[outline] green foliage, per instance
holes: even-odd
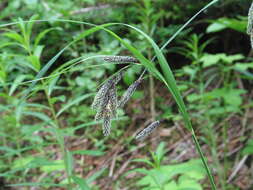
[[[207,27],[206,32],[209,33],[219,32],[226,29],[232,29],[242,33],[245,33],[246,31],[247,22],[246,17],[241,17],[237,19],[235,18],[228,18],[224,17],[226,18],[221,18],[211,21],[212,23]]]
[[[163,165],[162,161],[165,157],[165,143],[163,142],[158,145],[158,146],[155,152],[150,152],[153,160],[151,162],[148,158],[144,159],[135,159],[134,161],[145,163],[154,169],[147,169],[139,168],[132,170],[134,171],[146,175],[140,179],[137,183],[138,186],[141,186],[141,189],[145,190],[148,189],[156,190],[161,189],[176,189],[178,190],[188,188],[196,190],[201,190],[203,189],[198,181],[205,178],[205,171],[203,166],[200,160],[191,160],[187,162],[181,164]],[[174,179],[175,176],[177,176],[177,180]]]
[[[250,139],[247,143],[243,150],[242,149],[242,154],[247,155],[252,155],[253,153],[253,139]]]

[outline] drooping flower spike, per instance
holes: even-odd
[[[158,120],[158,121],[153,122],[137,134],[135,138],[137,140],[142,140],[148,136],[158,127],[161,122],[161,121]]]

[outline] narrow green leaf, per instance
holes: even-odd
[[[68,176],[72,176],[72,174],[74,167],[74,160],[72,154],[69,150],[66,150],[66,160],[67,172]]]
[[[94,181],[103,174],[106,169],[105,167],[104,169],[102,169],[96,172],[90,177],[86,180],[88,184],[92,183]]]
[[[75,150],[77,151],[72,151],[72,154],[86,155],[93,156],[101,156],[105,154],[105,152],[98,150]]]
[[[18,75],[16,79],[14,81],[11,87],[9,92],[9,96],[13,96],[12,95],[15,91],[21,82],[23,82],[23,80],[28,76],[26,75]]]
[[[29,115],[37,118],[43,120],[41,121],[46,121],[44,122],[48,123],[52,121],[50,117],[49,117],[43,113],[32,111],[34,112],[30,111],[23,111],[24,116],[25,115]]]
[[[72,176],[73,181],[77,184],[78,184],[81,189],[82,190],[91,190],[91,189],[87,183],[85,179],[75,176]]]
[[[27,37],[30,37],[32,33],[33,26],[35,22],[38,17],[38,15],[34,15],[30,17],[32,18],[28,19],[31,21],[27,23],[26,28],[27,29],[26,32]]]
[[[45,187],[64,187],[66,186],[62,184],[46,183],[32,183],[26,182],[28,183],[13,184],[8,184],[5,186],[16,187],[27,187],[25,186],[33,187],[39,187],[37,186]]]
[[[35,39],[34,46],[37,47],[39,45],[42,38],[45,37],[46,34],[52,31],[57,30],[61,30],[61,29],[57,27],[58,28],[51,28],[44,30],[37,35]]]
[[[154,164],[150,161],[146,159],[133,159],[132,162],[142,162],[147,164],[152,167],[154,167]]]
[[[8,33],[4,33],[3,35],[18,42],[19,43],[24,45],[24,40],[22,36],[16,32],[6,32]]]
[[[48,85],[48,94],[50,97],[53,91],[56,86],[57,81],[59,80],[60,76],[56,76],[52,78],[50,78],[50,81]]]

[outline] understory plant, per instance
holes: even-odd
[[[137,168],[129,172],[135,172],[139,173],[144,174],[144,177],[137,181],[137,186],[144,190],[165,190],[170,189],[177,190],[184,189],[201,190],[203,189],[199,181],[205,178],[206,174],[202,164],[200,160],[191,160],[187,162],[179,164],[174,164],[166,165],[162,163],[165,158],[165,142],[161,142],[158,146],[155,152],[150,151],[151,159],[147,158],[139,159],[134,159],[133,162],[143,163],[151,169]]]

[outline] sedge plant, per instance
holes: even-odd
[[[136,59],[144,66],[146,70],[156,78],[162,82],[172,95],[183,117],[185,127],[189,130],[191,134],[197,150],[201,158],[203,164],[206,171],[211,184],[212,190],[216,190],[216,188],[213,177],[209,168],[203,152],[202,152],[194,130],[192,126],[190,117],[188,113],[184,102],[177,87],[175,79],[167,61],[163,55],[162,50],[198,15],[219,0],[213,0],[190,19],[166,42],[160,49],[155,42],[145,33],[141,30],[137,28],[130,25],[119,23],[111,23],[100,25],[96,25],[84,22],[68,20],[55,19],[54,21],[65,22],[70,22],[78,24],[82,24],[87,25],[92,27],[82,33],[76,38],[66,46],[47,63],[38,73],[35,78],[35,81],[32,82],[21,99],[20,104],[22,105],[27,98],[31,96],[31,92],[35,89],[35,86],[39,79],[45,75],[48,70],[65,50],[78,41],[81,40],[95,32],[102,30],[106,32],[112,36],[116,39],[131,52]],[[112,26],[122,26],[127,27],[137,32],[143,36],[149,43],[152,47],[155,54],[155,56],[152,60],[147,59],[141,52],[108,28],[108,27]],[[64,156],[66,172],[69,180],[69,187],[71,188],[72,184],[73,168],[73,158],[70,152],[64,148],[64,143],[63,138],[57,135],[61,134],[61,133],[56,126],[56,135],[59,143],[61,147],[61,150]],[[157,67],[154,63],[155,57],[156,57],[159,65],[161,69],[161,73]],[[0,27],[4,27],[20,23],[19,22],[0,25]],[[49,20],[38,20],[32,22],[46,22]],[[51,105],[51,110],[54,116],[53,104]],[[55,125],[57,125],[57,119],[55,119]],[[50,96],[49,99],[49,106],[50,104]],[[28,20],[23,22],[29,22]]]

